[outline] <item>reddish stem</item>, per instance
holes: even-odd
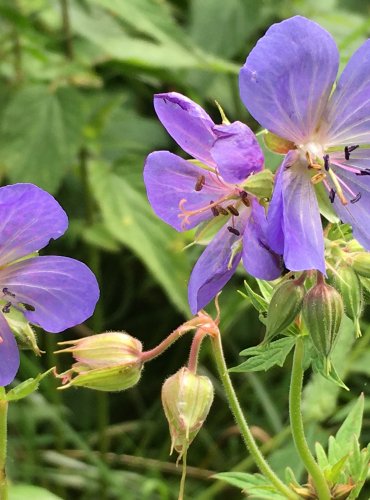
[[[204,338],[208,333],[201,328],[199,328],[194,336],[191,346],[188,363],[188,368],[191,372],[196,373],[198,361],[199,354],[201,346],[201,344]]]

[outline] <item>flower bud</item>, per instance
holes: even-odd
[[[354,271],[358,274],[366,278],[370,278],[370,253],[366,252],[358,252],[350,256],[349,263]]]
[[[294,320],[300,311],[302,306],[305,290],[304,285],[295,280],[290,280],[283,283],[274,291],[267,312],[265,343],[269,341],[278,334],[284,331]]]
[[[343,300],[345,313],[354,323],[355,327],[356,337],[362,336],[361,335],[359,320],[363,307],[362,287],[359,279],[355,271],[350,266],[341,266],[336,271],[336,273],[333,278],[333,284],[339,292]]]
[[[303,302],[302,314],[312,342],[317,351],[327,358],[335,344],[343,315],[343,302],[341,297],[337,290],[323,282],[317,284],[309,290]]]
[[[174,448],[181,455],[184,453],[202,426],[207,416],[213,400],[214,393],[212,384],[209,378],[205,376],[200,376],[194,373],[184,366],[178,372],[167,379],[164,383],[162,389],[162,402],[165,414],[168,421],[171,438],[171,454]]]
[[[141,354],[142,346],[141,342],[126,333],[120,332],[108,332],[77,340],[59,343],[62,345],[71,344],[73,345],[57,352],[71,352],[77,362],[72,365],[71,369],[59,375],[65,388],[72,386],[80,386],[103,391],[120,391],[134,386],[140,379],[142,368]]]

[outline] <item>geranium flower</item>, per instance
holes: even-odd
[[[144,178],[149,200],[155,212],[159,217],[179,231],[185,231],[215,217],[224,218],[225,223],[202,254],[194,267],[189,281],[188,296],[191,312],[195,314],[211,301],[232,276],[241,259],[247,271],[257,277],[268,280],[275,279],[280,273],[279,258],[268,247],[265,236],[266,219],[264,209],[243,187],[243,183],[249,176],[263,169],[263,155],[254,135],[248,127],[240,122],[216,125],[201,107],[181,94],[173,93],[155,95],[154,102],[155,110],[163,125],[180,146],[196,160],[187,161],[167,151],[158,151],[149,155],[145,163]]]
[[[248,57],[240,73],[240,89],[242,100],[254,118],[265,128],[289,142],[285,143],[286,149],[290,150],[277,174],[273,197],[268,211],[269,244],[274,251],[283,255],[286,267],[292,270],[318,269],[325,274],[324,243],[319,208],[313,184],[322,182],[327,191],[329,199],[341,220],[352,225],[354,235],[364,247],[370,250],[370,179],[370,150],[368,146],[370,142],[370,40],[366,41],[352,56],[333,89],[339,65],[339,56],[337,46],[329,33],[317,24],[303,17],[297,16],[272,26],[259,41]]]
[[[26,320],[51,332],[59,332],[82,322],[92,314],[99,296],[98,284],[95,277],[86,265],[76,260],[67,257],[49,256],[38,256],[34,253],[46,246],[51,238],[56,239],[66,231],[68,224],[68,219],[63,209],[51,195],[32,184],[16,184],[0,188],[0,361],[0,385],[5,386],[13,380],[19,367],[19,354],[17,344],[6,319],[7,315],[14,309],[22,312]]]

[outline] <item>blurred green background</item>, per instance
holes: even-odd
[[[334,35],[340,49],[343,63],[370,34],[370,1],[361,0],[0,0],[0,183],[33,182],[56,196],[71,218],[68,233],[48,247],[48,252],[71,256],[86,262],[97,275],[102,297],[92,320],[60,335],[39,334],[39,344],[47,353],[38,359],[30,352],[23,352],[18,382],[57,364],[59,371],[68,368],[69,359],[52,355],[57,342],[108,330],[125,330],[152,348],[189,316],[185,289],[189,273],[201,249],[194,246],[183,252],[192,235],[177,233],[155,217],[146,199],[142,173],[145,156],[153,150],[169,149],[182,155],[156,118],[152,106],[153,93],[176,90],[185,94],[206,108],[216,122],[220,120],[214,99],[219,101],[231,120],[242,120],[257,130],[238,96],[238,72],[252,46],[272,23],[299,13],[317,21]],[[170,440],[160,401],[162,381],[185,364],[190,343],[190,335],[145,367],[140,385],[128,392],[109,395],[82,389],[58,391],[51,376],[43,381],[39,392],[13,405],[10,410],[9,473],[13,483],[44,487],[55,495],[44,492],[45,500],[57,497],[65,499],[169,500],[177,498],[180,469],[169,455]],[[211,377],[217,394],[207,421],[188,453],[187,497],[195,499],[242,498],[243,493],[209,477],[214,473],[228,470],[255,471],[245,451],[224,398],[206,342],[201,354],[201,371]],[[274,467],[282,476],[289,465],[302,480],[306,480],[290,439],[287,418],[287,407],[290,359],[282,369],[232,376],[256,436]],[[351,390],[347,393],[316,375],[307,375],[304,404],[308,435],[325,443],[329,433],[334,432],[359,394],[368,391],[367,382],[370,371],[370,331],[365,314],[363,325],[364,336],[354,345],[352,323],[346,324],[346,336],[336,354],[338,370]],[[221,325],[229,367],[240,363],[238,352],[261,341],[264,331],[256,313],[236,289],[242,289],[244,276],[242,269],[221,295],[222,320]],[[26,487],[18,490],[19,498],[44,499],[40,492]],[[370,403],[367,399],[363,440],[370,441]],[[267,156],[268,166],[276,166],[279,159]],[[370,498],[370,489],[363,492],[363,500]]]

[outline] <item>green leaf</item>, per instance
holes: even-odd
[[[11,484],[9,487],[9,500],[62,500],[61,497],[57,496],[49,491],[41,487],[24,484],[14,485]]]
[[[334,211],[333,206],[330,202],[327,191],[322,183],[314,185],[319,207],[321,213],[329,222],[334,223],[339,223],[340,220]]]
[[[276,492],[275,487],[264,477],[260,474],[252,474],[240,472],[226,472],[215,474],[213,477],[224,481],[231,485],[241,489],[253,498],[264,499],[268,500],[271,499],[276,500],[285,499],[285,497]]]
[[[54,370],[54,366],[47,371],[43,373],[38,375],[34,378],[28,379],[7,392],[6,396],[6,400],[10,402],[11,401],[16,401],[22,399],[26,397],[38,389],[40,382],[49,374]]]
[[[274,176],[270,170],[265,169],[253,175],[250,175],[247,180],[243,185],[246,191],[260,198],[265,198],[270,199],[272,195],[273,183]]]
[[[78,92],[71,88],[61,88],[53,92],[43,86],[28,86],[16,93],[5,110],[0,127],[0,137],[1,161],[5,166],[12,182],[32,182],[51,192],[56,192],[68,168],[72,163],[81,141],[83,124],[86,117],[84,110],[84,101]]]
[[[132,250],[144,263],[163,287],[172,303],[181,311],[188,314],[188,308],[186,294],[186,282],[190,273],[190,266],[185,254],[180,252],[184,245],[181,235],[160,221],[153,213],[144,195],[132,187],[128,181],[114,173],[102,162],[91,162],[88,169],[89,181],[92,192],[101,211],[104,223],[108,231],[120,242]]]
[[[317,351],[313,351],[314,356],[312,359],[312,366],[314,373],[320,374],[321,376],[337,385],[339,387],[349,391],[349,388],[345,384],[338,374],[333,363],[317,353]],[[327,362],[329,365],[329,372],[327,366]]]
[[[351,451],[353,443],[353,435],[358,440],[360,436],[362,424],[364,408],[364,396],[360,394],[360,396],[336,434],[335,439],[335,446],[336,450],[340,450],[340,457],[332,451],[332,455],[329,447],[329,461],[331,462],[333,453],[337,458],[337,460]]]
[[[252,290],[247,281],[244,281],[244,285],[247,293],[247,295],[243,293],[240,290],[239,292],[242,296],[250,300],[251,303],[255,308],[258,312],[262,313],[267,312],[268,306],[268,302],[261,296]]]
[[[231,368],[229,372],[242,372],[267,370],[276,365],[283,366],[286,358],[295,344],[295,337],[285,337],[265,345],[261,345],[243,350],[240,354],[242,356],[251,356],[248,360],[235,367]]]

